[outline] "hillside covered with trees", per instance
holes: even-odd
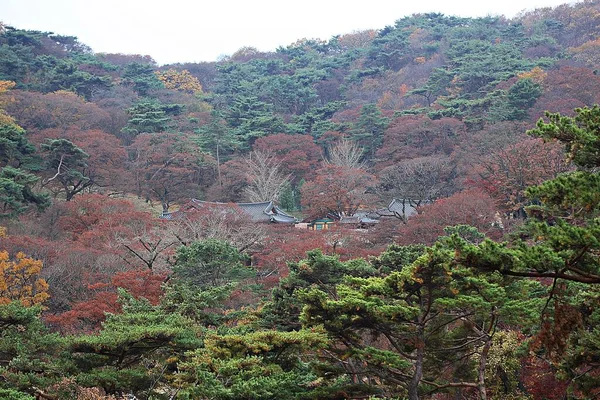
[[[591,399],[600,396],[600,88],[600,0],[589,0],[526,12],[514,17],[465,18],[432,13],[407,16],[380,30],[353,32],[323,40],[306,38],[268,53],[247,46],[217,62],[158,65],[150,56],[97,53],[75,37],[0,25],[0,399],[99,399],[480,399]],[[272,211],[305,224],[260,223],[243,211],[244,203],[271,202],[267,214],[275,222]]]

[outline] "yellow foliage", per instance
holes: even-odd
[[[0,304],[7,304],[14,300],[18,300],[25,306],[31,306],[44,303],[49,297],[48,290],[49,286],[45,280],[39,277],[42,269],[42,262],[28,257],[22,252],[17,253],[15,261],[11,259],[7,251],[0,251]]]
[[[0,80],[0,95],[14,88],[16,84],[15,82],[11,81],[6,81]]]
[[[0,238],[3,238],[7,236],[7,231],[6,227],[2,226],[0,226]]]
[[[85,101],[83,98],[74,92],[68,90],[64,90],[63,89],[55,91],[54,90],[53,94],[61,96],[65,98],[77,98],[82,100]]]
[[[366,30],[362,31],[355,31],[351,33],[340,36],[338,40],[339,44],[344,48],[354,49],[367,46],[377,36],[377,32],[374,30]]]
[[[535,83],[540,84],[544,81],[547,76],[547,73],[541,68],[536,66],[532,70],[518,74],[517,77],[520,79],[530,79],[535,82]]]
[[[158,79],[163,83],[166,88],[192,94],[197,94],[202,93],[202,87],[197,78],[193,76],[190,72],[186,70],[178,71],[174,69],[170,69],[166,71],[156,71],[155,73]]]
[[[7,114],[3,109],[5,105],[14,99],[7,97],[8,93],[11,89],[15,87],[15,82],[9,81],[0,80],[0,125],[15,124],[14,119]]]

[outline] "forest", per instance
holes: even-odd
[[[600,398],[600,41],[600,0],[584,1],[528,11],[513,17],[465,18],[434,13],[406,16],[381,29],[351,32],[325,40],[304,38],[268,53],[247,46],[215,62],[158,65],[149,55],[97,53],[73,36],[0,25],[0,398],[9,400],[242,399],[574,400]],[[260,222],[243,210],[250,203],[268,204],[266,222]],[[277,223],[278,214],[297,223]]]

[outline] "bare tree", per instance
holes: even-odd
[[[258,151],[253,151],[247,159],[245,165],[247,169],[246,173],[249,185],[245,190],[246,196],[250,202],[271,201],[276,201],[285,185],[289,180],[290,176],[282,174],[280,164],[270,152]]]
[[[186,212],[184,216],[169,222],[169,234],[174,236],[178,241],[180,245],[188,245],[195,241],[211,238],[222,240],[229,243],[241,252],[252,252],[258,250],[263,243],[266,236],[265,228],[255,222],[234,204],[211,205],[207,203],[204,207]]]
[[[333,165],[344,167],[359,169],[364,169],[365,167],[364,162],[361,161],[364,151],[356,142],[348,139],[341,139],[329,148],[328,152],[329,156],[326,162]]]
[[[449,196],[457,189],[455,184],[456,168],[453,162],[448,157],[431,156],[427,157],[421,157],[404,161],[382,170],[378,191],[381,197],[401,199],[413,208],[440,198]]]
[[[157,226],[143,226],[138,226],[133,235],[121,236],[115,236],[115,243],[125,249],[125,252],[119,252],[121,259],[134,268],[138,268],[142,266],[154,272],[164,272],[168,270],[170,266],[170,258],[178,241],[168,230],[160,229],[163,227]]]

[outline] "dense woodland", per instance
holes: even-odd
[[[326,39],[303,39],[269,53],[246,47],[216,62],[158,65],[150,56],[96,53],[72,36],[0,26],[0,399],[377,399],[591,399],[600,397],[600,107],[600,0],[524,12],[513,19],[501,17],[465,18],[435,14],[411,15],[379,30],[354,32]],[[273,201],[300,220],[343,217],[387,207],[393,198],[417,208],[417,215],[396,214],[368,227],[333,224],[329,230],[314,231],[286,225],[257,223],[235,210],[234,202]],[[160,219],[194,199],[232,204],[228,213],[211,207],[191,210],[178,218]]]

